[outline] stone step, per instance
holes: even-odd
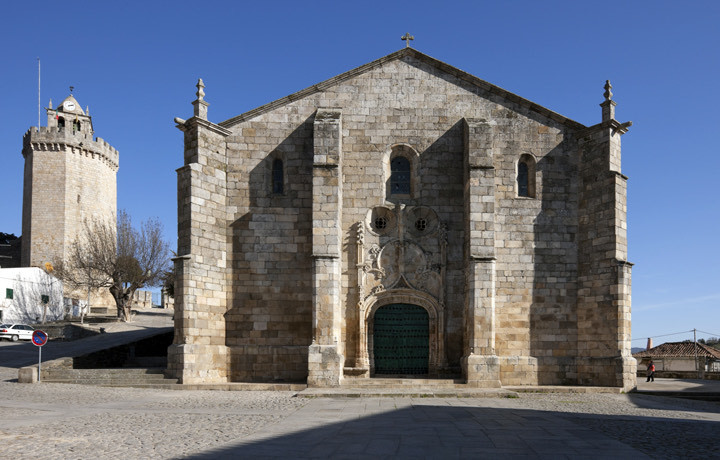
[[[43,374],[42,379],[46,381],[54,380],[52,381],[71,380],[80,382],[85,381],[112,380],[157,382],[165,380],[165,376],[152,374],[146,375],[126,375],[128,376],[118,375],[98,374],[90,376],[66,375],[47,375]]]
[[[115,376],[120,377],[139,376],[164,377],[164,368],[146,368],[108,369],[70,369],[50,368],[48,369],[42,369],[42,376],[50,378],[90,378],[105,377],[110,378]]]
[[[107,386],[123,386],[160,387],[167,385],[177,384],[177,379],[170,379],[165,377],[163,368],[86,369],[54,368],[42,370],[41,381],[48,383],[64,383]]]
[[[435,388],[454,388],[458,386],[464,387],[464,379],[444,378],[440,379],[428,378],[345,378],[341,386],[344,388],[363,388],[367,387],[398,388],[418,388],[422,387]]]
[[[177,379],[131,379],[117,378],[105,379],[101,378],[91,379],[70,379],[43,378],[41,382],[50,383],[59,383],[104,386],[122,386],[151,385],[177,384]]]
[[[165,369],[161,367],[138,367],[116,368],[103,368],[81,369],[65,367],[51,367],[47,368],[43,368],[43,373],[48,372],[66,373],[89,374],[96,372],[101,372],[109,374],[120,374],[124,375],[131,374],[163,374]]]
[[[309,388],[298,393],[298,397],[313,398],[327,397],[332,398],[344,397],[349,398],[405,397],[418,398],[518,398],[518,393],[500,388],[469,388],[465,385],[457,385],[453,387],[442,388],[416,387],[391,388],[375,387],[362,387],[348,388],[343,386],[332,388]]]

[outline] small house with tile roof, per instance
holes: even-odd
[[[652,359],[658,372],[692,372],[697,370],[701,370],[707,372],[720,372],[720,350],[701,343],[697,343],[690,341],[682,342],[667,342],[655,347],[639,352],[633,354],[637,361],[639,369],[644,369],[650,359]]]
[[[178,170],[178,240],[175,293],[175,340],[168,353],[169,372],[185,383],[275,381],[303,381],[312,386],[337,386],[362,379],[385,377],[456,377],[472,387],[499,387],[503,385],[596,385],[635,388],[636,363],[630,352],[630,264],[627,259],[626,178],[622,173],[620,139],[631,124],[617,122],[610,82],[606,82],[597,123],[586,126],[409,47],[322,82],[224,121],[210,121],[203,80],[198,81],[192,118],[174,120],[184,136],[183,164]]]

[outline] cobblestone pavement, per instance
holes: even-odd
[[[640,395],[600,394],[523,394],[518,398],[420,398],[298,398],[292,392],[218,391],[170,391],[128,388],[110,388],[46,383],[32,384],[0,382],[0,445],[3,452],[17,452],[16,458],[112,459],[119,458],[423,458],[716,458],[720,457],[720,404]]]

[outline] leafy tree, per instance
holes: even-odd
[[[67,264],[62,270],[56,270],[60,278],[74,286],[92,289],[107,288],[115,300],[118,318],[129,322],[133,296],[136,290],[146,286],[156,286],[162,279],[163,274],[167,271],[169,258],[169,247],[162,237],[162,224],[156,219],[150,219],[142,223],[138,229],[133,226],[130,216],[125,211],[119,211],[116,224],[98,219],[83,222],[84,227],[70,248]]]

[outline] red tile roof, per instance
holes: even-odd
[[[667,342],[650,349],[634,353],[633,356],[637,358],[650,357],[694,357],[696,352],[695,343],[691,342]],[[697,342],[697,356],[709,358],[720,359],[720,350],[708,346]]]

